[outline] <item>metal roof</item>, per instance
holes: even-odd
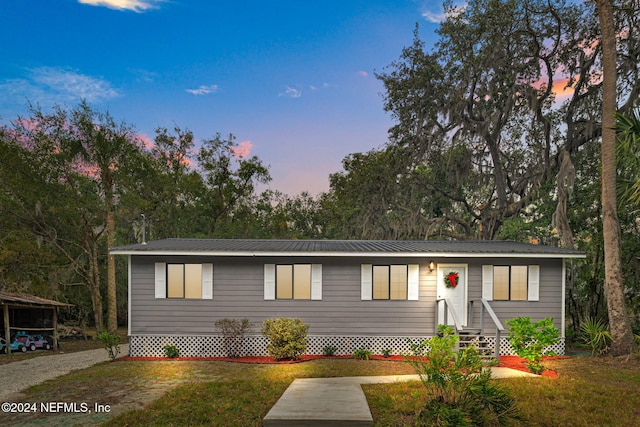
[[[64,303],[39,297],[31,295],[19,293],[0,292],[0,305],[20,305],[43,306],[51,307],[52,306],[62,307],[71,306],[71,304]]]
[[[196,255],[219,256],[383,256],[398,257],[402,256],[481,257],[489,256],[563,258],[584,258],[585,254],[577,250],[509,241],[445,241],[435,240],[413,241],[391,240],[270,240],[232,239],[165,239],[146,243],[115,247],[110,252],[115,255]]]

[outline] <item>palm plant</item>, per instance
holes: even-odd
[[[612,339],[611,334],[605,322],[600,319],[592,318],[588,318],[581,324],[580,328],[584,342],[590,347],[592,356],[597,355],[595,354],[601,355],[607,352]]]
[[[509,420],[520,420],[514,398],[494,382],[490,382],[491,370],[483,370],[483,364],[478,349],[472,346],[454,351],[459,339],[449,327],[441,326],[439,328],[440,335],[411,346],[413,355],[406,358],[407,362],[412,365],[419,375],[422,383],[428,392],[428,399],[418,415],[416,425],[423,426],[460,426],[506,424]]]

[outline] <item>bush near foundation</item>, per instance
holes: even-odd
[[[239,357],[243,354],[244,348],[244,339],[246,334],[250,332],[251,326],[250,320],[246,318],[238,319],[222,318],[224,319],[218,319],[215,323],[216,328],[223,334],[223,346],[228,357],[234,358]]]
[[[540,362],[543,355],[555,355],[554,351],[543,351],[548,347],[553,345],[559,341],[560,337],[559,330],[554,326],[552,318],[546,318],[533,323],[530,317],[520,317],[511,319],[506,322],[509,327],[508,340],[517,355],[527,360],[527,366],[533,373],[538,374],[543,373],[544,367]]]
[[[307,334],[309,326],[297,318],[274,318],[265,320],[262,325],[261,333],[269,339],[269,343],[267,346],[268,353],[277,360],[293,359],[297,359],[306,351],[307,345]]]

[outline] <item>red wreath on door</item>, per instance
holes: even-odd
[[[449,288],[454,288],[458,285],[459,275],[457,272],[453,272],[448,273],[444,278],[446,286]]]

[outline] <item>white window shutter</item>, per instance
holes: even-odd
[[[276,268],[275,264],[264,264],[264,300],[275,300],[275,274]]]
[[[493,265],[482,265],[482,298],[492,302],[493,299]]]
[[[361,264],[361,300],[372,300],[372,268],[372,264]]]
[[[213,299],[213,264],[209,263],[202,264],[202,299]]]
[[[540,265],[529,265],[528,272],[528,301],[539,301],[539,287]]]
[[[312,264],[311,269],[311,300],[322,300],[322,264]]]
[[[408,264],[408,288],[407,299],[416,301],[419,300],[419,264]]]
[[[166,263],[158,262],[155,265],[155,298],[159,299],[162,298],[166,298]]]

